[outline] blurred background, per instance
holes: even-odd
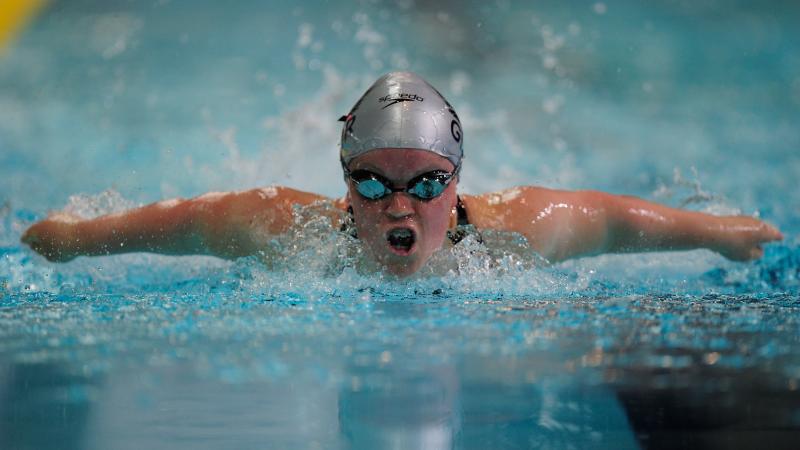
[[[447,96],[464,120],[466,160],[461,188],[470,194],[522,184],[601,189],[638,195],[676,205],[760,214],[792,234],[798,231],[800,196],[795,186],[800,167],[800,4],[793,1],[754,2],[730,0],[588,1],[417,1],[239,1],[224,5],[208,0],[3,1],[2,53],[0,57],[0,202],[7,213],[24,210],[37,217],[66,205],[71,194],[97,194],[112,188],[111,204],[138,204],[166,198],[280,183],[337,197],[345,192],[337,160],[338,117],[347,111],[376,77],[393,69],[419,72]]]

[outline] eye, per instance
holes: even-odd
[[[424,178],[415,184],[411,191],[414,194],[421,198],[429,199],[440,195],[444,190],[445,186],[437,179],[432,179]]]
[[[377,180],[373,179],[369,179],[359,182],[357,185],[357,191],[363,196],[369,199],[377,199],[385,195],[386,189],[384,185]]]

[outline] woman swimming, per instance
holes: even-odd
[[[212,193],[192,199],[174,199],[88,220],[61,213],[54,214],[28,228],[21,240],[49,260],[63,262],[78,257],[143,251],[174,255],[201,254],[231,259],[259,253],[273,237],[286,233],[297,219],[295,205],[305,206],[324,201],[332,202],[338,210],[345,212],[372,258],[388,273],[404,277],[419,271],[449,238],[456,243],[461,234],[455,228],[469,223],[479,230],[495,230],[517,233],[525,237],[532,250],[551,262],[596,254],[709,248],[733,260],[749,260],[763,256],[762,244],[784,238],[776,228],[749,216],[717,216],[671,208],[635,198],[594,191],[564,191],[528,186],[475,196],[456,194],[463,153],[463,131],[455,110],[436,89],[412,72],[393,72],[378,79],[342,119],[341,162],[348,189],[344,198],[334,200],[284,187],[273,187],[240,192]],[[332,227],[343,227],[341,216],[330,215]]]

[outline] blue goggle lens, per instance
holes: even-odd
[[[420,198],[425,199],[432,199],[442,194],[446,188],[446,184],[438,179],[430,179],[424,178],[412,186],[407,192]]]
[[[375,200],[385,196],[391,192],[387,192],[386,186],[379,181],[375,179],[369,179],[358,182],[356,188],[360,195],[361,195],[368,199]]]

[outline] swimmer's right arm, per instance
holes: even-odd
[[[122,212],[85,220],[64,213],[54,214],[30,227],[22,236],[22,241],[52,262],[66,262],[78,256],[93,256],[137,252],[149,252],[171,255],[210,255],[229,259],[256,254],[272,236],[285,232],[293,224],[293,205],[306,205],[326,198],[318,195],[281,187],[272,187],[239,192],[207,194],[193,199],[175,199],[152,204]]]

